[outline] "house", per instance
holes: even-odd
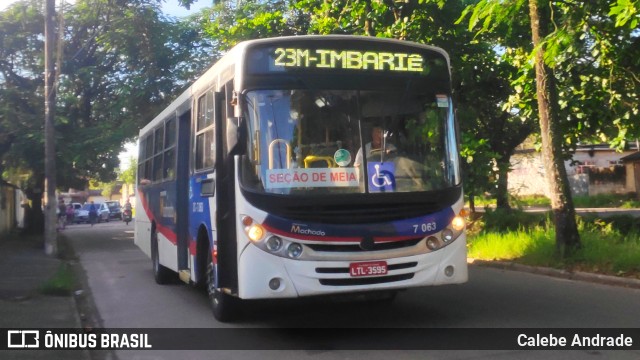
[[[619,160],[624,164],[626,172],[626,184],[628,192],[635,192],[640,198],[640,151],[639,151],[623,157]]]
[[[8,233],[18,228],[24,228],[24,209],[23,205],[28,201],[22,190],[15,186],[0,179],[0,237],[3,237],[3,234]]]
[[[573,195],[591,195],[613,193],[622,194],[632,192],[638,192],[640,181],[633,181],[637,178],[630,177],[630,166],[623,159],[630,163],[635,162],[631,156],[638,153],[637,145],[633,144],[620,153],[606,144],[596,145],[579,145],[574,154],[572,160],[565,161],[565,165],[571,186]],[[530,148],[526,149],[517,149],[511,159],[511,170],[508,181],[509,190],[512,194],[521,195],[543,195],[548,196],[547,184],[545,178],[545,171],[541,153]],[[636,171],[640,171],[640,154],[635,161]]]

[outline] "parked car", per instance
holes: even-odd
[[[122,219],[122,210],[119,202],[117,201],[106,201],[105,203],[107,206],[109,210],[109,218],[112,219],[118,219],[118,220]]]
[[[106,221],[108,222],[110,220],[109,215],[110,214],[108,206],[104,203],[94,203],[97,213],[97,222]],[[77,223],[85,222],[89,223],[89,210],[92,203],[85,203],[81,209],[77,211],[74,221]]]

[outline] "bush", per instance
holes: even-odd
[[[635,217],[628,215],[618,215],[610,216],[604,219],[594,215],[589,215],[582,217],[581,222],[583,225],[584,230],[597,231],[605,235],[611,235],[614,229],[615,229],[618,234],[626,234],[630,235],[635,234],[640,234],[640,221]]]
[[[606,207],[621,207],[630,208],[637,207],[640,203],[635,197],[635,193],[631,193],[627,194],[600,194],[589,196],[573,196],[575,207],[599,208]]]
[[[512,209],[508,210],[502,209],[497,209],[493,210],[488,208],[483,216],[483,231],[488,232],[500,232],[515,231],[521,229],[531,229],[537,226],[544,226],[549,220],[549,212],[536,213],[526,212],[522,210]]]
[[[536,206],[545,207],[550,206],[550,199],[545,196],[541,195],[528,195],[524,196],[511,196],[511,203],[515,205],[516,207],[520,208],[526,206]]]
[[[47,295],[62,296],[67,296],[71,295],[75,285],[75,276],[71,266],[65,263],[61,263],[59,267],[52,277],[40,286],[40,293]]]

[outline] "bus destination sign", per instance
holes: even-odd
[[[425,62],[422,55],[414,53],[404,53],[398,52],[376,51],[344,50],[292,48],[278,47],[273,50],[274,52],[272,56],[273,62],[272,66],[276,69],[291,69],[296,68],[319,69],[335,69],[384,71],[405,72],[423,72],[425,67]]]

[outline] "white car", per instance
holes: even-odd
[[[96,209],[97,213],[97,217],[96,221],[98,222],[104,221],[108,222],[110,220],[109,217],[110,212],[108,206],[103,203],[95,203],[93,204]],[[85,203],[81,209],[77,210],[75,214],[74,221],[77,223],[85,222],[89,223],[89,210],[92,203]]]

